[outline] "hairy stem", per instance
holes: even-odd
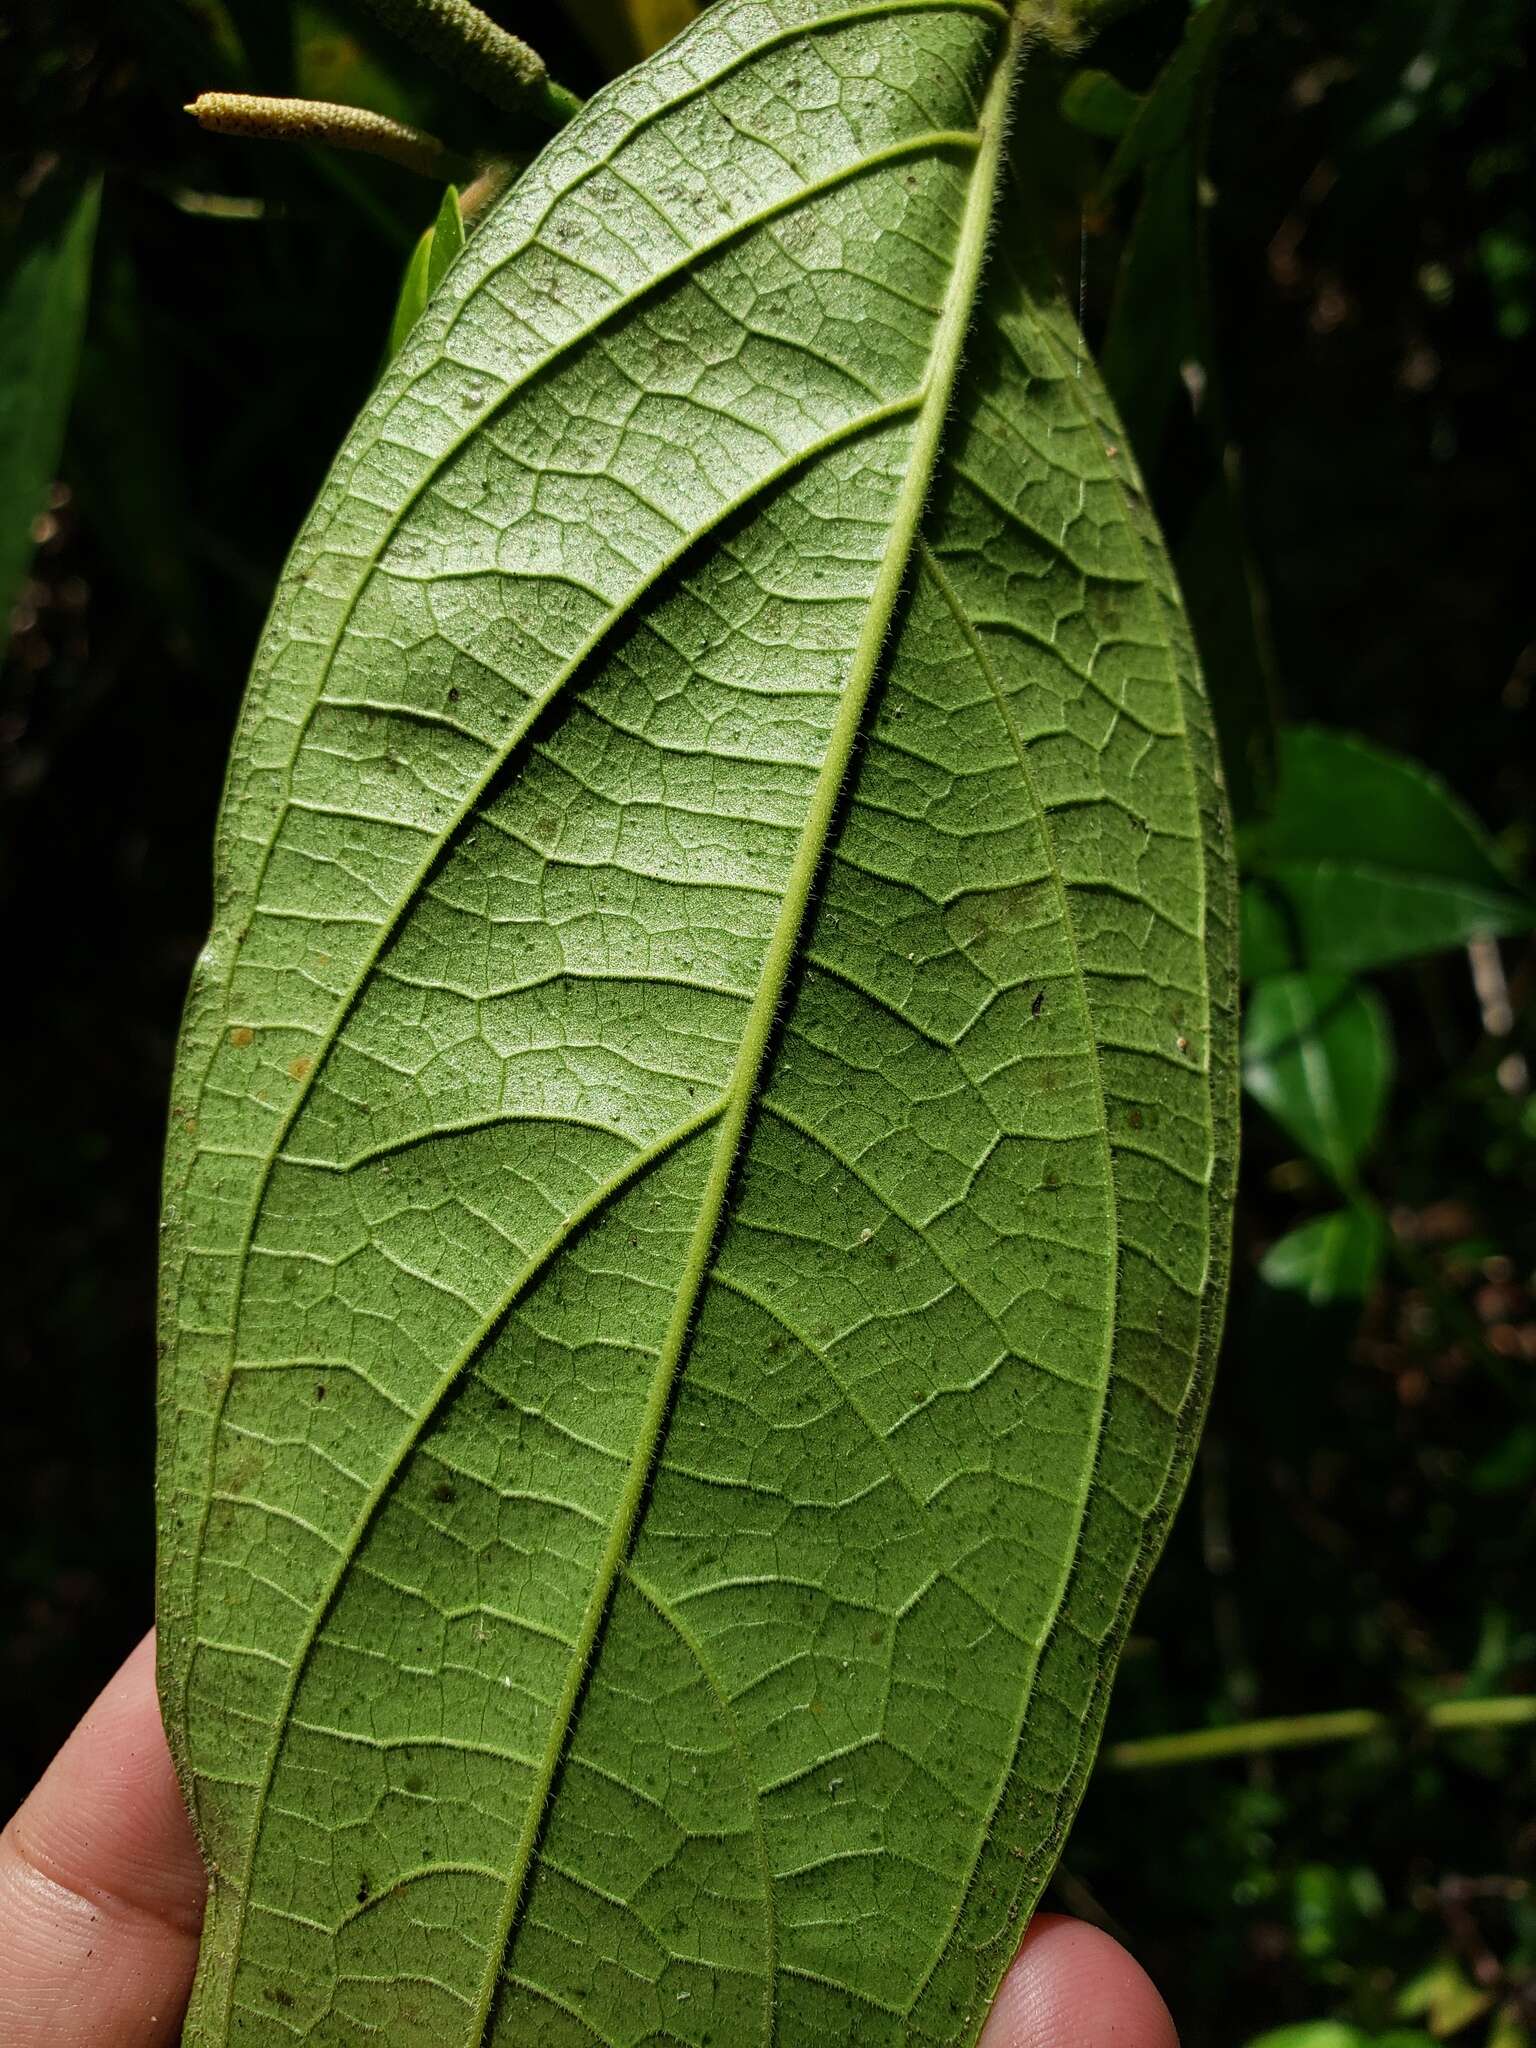
[[[499,25],[468,0],[368,0],[372,14],[405,41],[458,80],[506,110],[522,115],[534,112],[556,127],[564,124],[581,107],[580,99],[550,79],[543,58],[528,44]]]
[[[1249,1722],[1113,1744],[1103,1753],[1104,1768],[1117,1771],[1165,1768],[1285,1749],[1356,1740],[1391,1731],[1400,1724],[1390,1713],[1362,1709]],[[1439,1702],[1419,1716],[1419,1724],[1438,1733],[1536,1724],[1536,1695]]]
[[[472,171],[468,161],[431,134],[361,108],[331,102],[208,91],[186,107],[205,129],[215,133],[291,141],[313,142],[382,157],[420,175],[446,182],[462,179]]]

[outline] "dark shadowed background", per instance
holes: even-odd
[[[399,170],[200,134],[180,108],[200,88],[240,83],[371,103],[473,143],[463,110],[345,9],[266,0],[32,0],[0,23],[0,272],[95,170],[105,174],[80,370],[56,483],[28,518],[37,548],[14,610],[0,696],[0,871],[9,987],[0,1007],[7,1084],[0,1679],[11,1801],[151,1617],[156,1176],[178,1008],[207,920],[211,823],[247,663],[284,550],[378,364],[403,266],[439,195]],[[1278,1237],[1338,1202],[1307,1148],[1250,1105],[1234,1305],[1207,1446],[1167,1556],[1143,1604],[1111,1713],[1110,1742],[1337,1709],[1381,1708],[1390,1725],[1367,1740],[1160,1770],[1099,1772],[1068,1847],[1058,1902],[1109,1919],[1164,1982],[1190,2048],[1225,2048],[1294,2022],[1293,2048],[1536,2043],[1536,1728],[1431,1733],[1434,1702],[1528,1695],[1536,1683],[1536,1209],[1531,943],[1517,932],[1473,961],[1459,943],[1364,977],[1384,1005],[1396,1061],[1380,1129],[1362,1149],[1357,1188],[1391,1226],[1356,1287],[1276,1285],[1257,1268]],[[1284,718],[1352,732],[1426,763],[1477,813],[1511,876],[1528,871],[1532,825],[1532,495],[1536,466],[1536,98],[1525,0],[1231,4],[1198,175],[1209,292],[1198,355],[1180,361],[1148,470],[1181,551],[1212,474],[1241,489],[1261,630],[1225,673],[1229,700],[1266,667]],[[1121,295],[1138,188],[1102,189],[1123,111],[1107,103],[1054,158],[1060,256],[1098,343]],[[505,13],[576,90],[591,90],[647,5],[587,0],[570,15]],[[1185,0],[1153,0],[1085,60],[1143,93],[1186,31]],[[1177,261],[1140,269],[1140,320],[1110,341],[1132,379],[1149,319],[1185,319]],[[1250,824],[1268,788],[1264,734],[1236,743]]]

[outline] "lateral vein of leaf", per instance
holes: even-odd
[[[882,1191],[873,1177],[803,1119],[796,1116],[771,1096],[764,1096],[763,1110],[816,1148],[868,1192],[894,1222],[920,1240],[956,1290],[972,1304],[1007,1352],[1007,1338],[1000,1322],[962,1277],[931,1236],[932,1224],[965,1199],[964,1195],[946,1204],[926,1223],[916,1222],[904,1215]],[[970,1170],[971,1184],[986,1162],[985,1158]],[[994,1139],[985,1157],[989,1158],[997,1143]],[[825,1356],[818,1345],[816,1355]]]
[[[748,1793],[754,1846],[763,1880],[766,1923],[765,1994],[765,2041],[771,2041],[773,2033],[774,1983],[778,1949],[772,1866],[763,1824],[760,1793],[754,1783],[734,1707],[695,1637],[669,1602],[635,1572],[632,1562],[625,1566],[625,1578],[687,1648],[723,1718],[742,1773],[742,1781]]]
[[[577,1233],[655,1165],[721,1116],[727,1104],[722,1096],[632,1157],[576,1208],[518,1274],[494,1312],[456,1358],[426,1408],[402,1438],[390,1462],[359,1512],[352,1537],[340,1550],[338,1565],[309,1617],[309,1624],[295,1655],[290,1679],[273,1719],[271,1735],[255,1802],[247,1872],[254,1863],[286,1727],[310,1656],[366,1532],[443,1403],[510,1309]],[[235,1949],[250,1900],[247,1883],[237,1891]],[[224,2028],[232,2011],[237,1972],[228,1970]]]
[[[574,2004],[562,1998],[547,1987],[519,1974],[508,1971],[507,1981],[578,2024],[602,2048],[616,2048],[610,2037],[602,2033],[587,2015],[582,2014]]]
[[[543,1111],[533,1115],[502,1109],[485,1116],[452,1123],[446,1121],[428,1130],[416,1131],[365,1150],[344,1161],[307,1156],[284,1150],[280,1162],[344,1176],[354,1170],[396,1157],[439,1138],[461,1136],[514,1123],[538,1129],[550,1127],[584,1131],[609,1139],[621,1136],[612,1123]],[[718,990],[707,984],[667,983],[671,986],[697,987],[699,992],[729,994],[735,1001],[745,1001],[743,992]],[[521,994],[550,984],[540,981],[504,992]],[[303,1255],[285,1248],[271,1255],[285,1259]],[[551,981],[564,979],[606,981],[609,977],[550,977]],[[267,1248],[255,1245],[251,1256],[263,1255]]]
[[[776,1324],[809,1356],[821,1360],[827,1367],[829,1375],[850,1411],[861,1425],[887,1470],[890,1480],[915,1511],[920,1525],[925,1502],[914,1490],[895,1462],[888,1439],[833,1368],[829,1350],[814,1342],[783,1312],[738,1279],[717,1270],[712,1276],[712,1282],[750,1305]],[[874,1319],[871,1315],[842,1335],[851,1335]]]
[[[584,1617],[578,1656],[573,1657],[555,1714],[539,1785],[531,1798],[509,1881],[505,1911],[491,1949],[479,2004],[478,2048],[488,2048],[500,1978],[506,1966],[562,1756],[618,1576],[627,1559],[638,1514],[657,1457],[753,1103],[847,771],[918,536],[935,469],[963,345],[974,312],[1003,148],[1009,94],[1021,36],[1011,23],[981,109],[976,160],[957,238],[943,316],[935,329],[906,472],[891,522],[891,540],[878,572],[773,932],[716,1136],[714,1153],[677,1298],[637,1436],[630,1473]]]

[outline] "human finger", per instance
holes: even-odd
[[[978,2048],[1178,2048],[1177,2032],[1163,2000],[1145,1972],[1114,1938],[1087,1924],[1061,1915],[1037,1915],[1016,1959],[1004,1979]]]
[[[173,1772],[154,1688],[153,1635],[145,1638],[92,1706],[0,1839],[0,2038],[11,2048],[165,2048],[178,2038],[196,1957],[206,1879]]]

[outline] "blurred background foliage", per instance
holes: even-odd
[[[1531,479],[1536,470],[1536,93],[1526,0],[1147,0],[1076,61],[1043,57],[1031,72],[1016,135],[1177,556],[1221,715],[1244,860],[1246,1152],[1227,1352],[1195,1484],[1142,1609],[1113,1704],[1106,1754],[1069,1844],[1056,1903],[1112,1924],[1165,1984],[1189,2048],[1531,2048],[1536,2041],[1536,1727],[1520,1721],[1536,1688],[1536,1149],[1531,938]],[[211,822],[248,659],[284,550],[384,355],[406,268],[445,196],[389,165],[203,135],[180,110],[199,89],[244,88],[346,100],[426,126],[463,151],[531,146],[369,28],[349,0],[35,0],[0,25],[0,514],[0,884],[13,971],[3,1017],[15,1169],[6,1183],[1,1701],[18,1795],[150,1613],[154,1230],[161,1123],[178,1007],[207,919]],[[531,27],[556,77],[582,93],[680,27],[693,0],[566,0]]]

